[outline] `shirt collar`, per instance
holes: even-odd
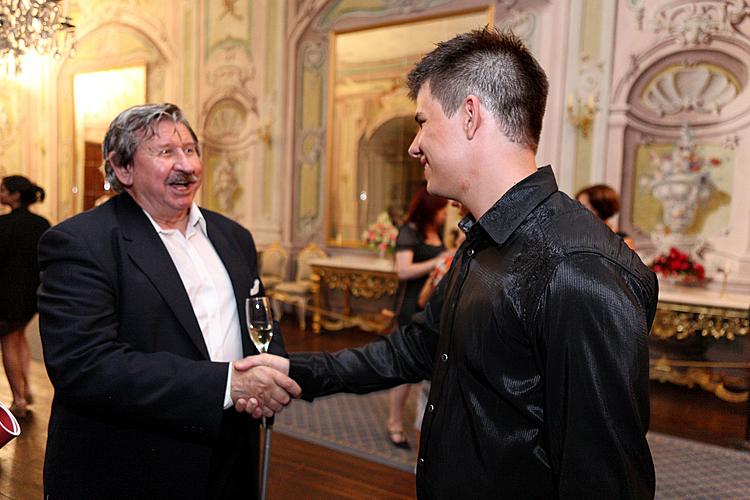
[[[205,219],[196,203],[193,202],[190,209],[186,234],[186,239],[194,232],[196,227],[207,237],[207,232]],[[164,229],[160,227],[146,210],[143,210],[149,220],[155,229],[159,234],[170,234],[176,231],[176,229]]]
[[[540,168],[534,173],[525,178],[510,189],[476,222],[470,214],[459,222],[459,228],[467,234],[476,223],[487,232],[497,245],[503,245],[532,211],[541,203],[552,194],[559,190],[551,166],[546,166]]]

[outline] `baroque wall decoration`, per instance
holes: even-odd
[[[679,127],[687,120],[694,125],[706,125],[743,116],[748,110],[748,101],[741,97],[750,80],[749,68],[743,60],[741,53],[733,54],[717,49],[724,45],[722,41],[710,49],[685,49],[673,52],[661,58],[651,57],[651,63],[645,66],[636,61],[637,75],[633,75],[634,82],[629,92],[630,113],[639,120],[655,125],[667,125]]]
[[[645,0],[628,0],[628,7],[633,13],[635,17],[638,30],[642,30],[645,14],[645,6],[644,4]]]
[[[300,104],[299,113],[295,118],[295,125],[297,141],[294,163],[298,173],[296,185],[297,198],[295,212],[299,232],[309,238],[314,232],[321,221],[322,209],[320,200],[323,166],[323,155],[325,136],[325,110],[324,106],[327,83],[327,60],[325,56],[327,47],[322,40],[313,39],[303,42],[300,48],[300,62],[297,100]]]
[[[534,33],[536,26],[536,17],[531,11],[518,10],[516,11],[512,11],[509,17],[503,20],[502,24],[499,26],[503,29],[509,30],[526,42],[533,51],[531,44],[533,40],[532,36]]]
[[[653,22],[653,31],[658,34],[665,34],[677,37],[683,45],[692,45],[709,44],[715,35],[722,34],[730,35],[738,31],[738,27],[750,14],[750,7],[745,0],[679,0],[665,3],[655,11]]]
[[[681,135],[671,144],[662,138],[636,147],[635,162],[635,177],[637,185],[633,193],[632,223],[636,230],[648,235],[656,249],[663,252],[673,246],[688,251],[699,248],[712,237],[726,233],[730,222],[731,198],[734,175],[735,151],[707,139],[695,140],[690,131],[683,128]]]
[[[686,122],[675,144],[665,152],[665,148],[652,145],[645,149],[649,153],[648,168],[642,165],[639,181],[647,196],[651,196],[659,202],[661,210],[660,222],[650,229],[651,235],[659,251],[664,252],[674,247],[689,251],[704,243],[698,226],[712,214],[706,212],[713,212],[729,202],[728,190],[731,185],[731,168],[732,154],[713,145],[705,144],[699,149],[696,144],[689,126]],[[728,214],[724,213],[721,222],[715,219],[713,229],[726,226]]]
[[[665,69],[650,83],[646,87],[642,101],[645,106],[661,116],[687,111],[693,111],[705,114],[720,114],[722,108],[737,97],[741,89],[738,81],[726,70],[716,65],[703,63],[694,65],[676,65]]]
[[[251,43],[253,4],[252,0],[224,0],[220,2],[205,0],[204,20],[205,24],[205,56],[211,58],[215,52],[228,47],[232,47],[250,54],[252,47]]]
[[[595,118],[599,110],[599,105],[603,75],[604,61],[596,60],[584,53],[578,64],[578,74],[573,87],[573,92],[566,97],[566,115],[569,123],[579,130],[584,139],[588,137]]]
[[[211,186],[213,193],[213,198],[216,200],[219,210],[225,213],[231,213],[234,208],[235,197],[240,191],[235,162],[226,154],[221,157],[219,162],[213,170],[211,178]]]
[[[431,8],[450,2],[452,0],[366,0],[358,2],[353,2],[349,0],[335,0],[325,7],[315,26],[318,31],[325,32],[335,23],[354,17],[379,17],[419,13]]]

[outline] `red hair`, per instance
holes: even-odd
[[[415,193],[410,202],[405,220],[405,224],[411,222],[416,226],[419,233],[425,238],[425,228],[435,220],[436,214],[448,204],[448,199],[443,197],[429,194],[426,188],[423,187]]]

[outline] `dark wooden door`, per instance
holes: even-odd
[[[98,198],[106,193],[104,186],[104,178],[102,168],[102,161],[101,144],[92,142],[85,142],[84,172],[84,204],[83,209],[87,210],[94,207],[95,203]]]

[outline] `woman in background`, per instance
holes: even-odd
[[[446,217],[448,200],[442,197],[430,195],[425,188],[421,188],[413,197],[409,205],[404,225],[399,229],[396,248],[396,271],[401,282],[401,293],[402,299],[397,318],[398,324],[402,326],[409,323],[413,314],[419,310],[418,301],[420,292],[429,275],[445,257],[447,253],[443,243],[441,233]],[[405,448],[410,447],[404,431],[403,420],[404,407],[409,391],[409,385],[403,385],[390,390],[390,409],[387,424],[387,430],[391,443],[398,447]]]
[[[576,194],[576,198],[579,202],[596,215],[603,221],[617,234],[622,237],[627,245],[634,250],[633,240],[625,233],[616,228],[610,219],[618,213],[620,206],[619,196],[615,190],[609,186],[602,184],[597,184],[581,190]]]
[[[0,216],[0,341],[4,368],[12,391],[13,399],[11,410],[17,418],[26,417],[27,405],[32,404],[32,394],[29,383],[30,353],[24,330],[37,310],[36,290],[39,284],[39,269],[37,255],[37,247],[40,236],[51,226],[46,219],[29,211],[28,207],[34,203],[44,200],[45,194],[43,189],[22,176],[5,176],[0,184],[0,202],[13,210],[8,214]]]

